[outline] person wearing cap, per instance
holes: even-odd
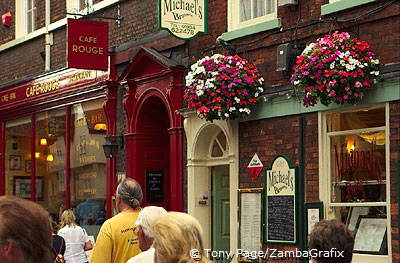
[[[133,224],[137,218],[141,209],[140,206],[143,196],[142,190],[139,184],[134,180],[130,178],[126,178],[118,185],[116,193],[116,206],[119,212],[117,215],[105,221],[100,230],[93,251],[90,261],[92,263],[125,263],[129,258],[133,257],[141,252],[139,245],[139,240]]]
[[[154,263],[154,254],[155,250],[153,246],[154,236],[152,232],[150,231],[150,227],[152,223],[162,216],[167,214],[167,212],[164,208],[155,206],[148,206],[143,209],[140,213],[135,223],[136,227],[136,232],[138,235],[140,248],[143,252],[128,260],[127,263]]]

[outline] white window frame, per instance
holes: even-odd
[[[88,8],[82,8],[81,4],[81,0],[67,0],[66,3],[67,12],[72,13],[78,13],[86,14]],[[89,8],[89,12],[91,12],[93,7],[93,0],[85,0],[83,1],[87,2]]]
[[[390,197],[390,136],[389,119],[390,115],[388,102],[384,105],[378,105],[385,108],[385,126],[364,129],[363,131],[374,130],[374,131],[379,130],[385,131],[385,148],[386,162],[385,166],[386,193],[386,202],[375,202],[353,203],[335,203],[331,201],[331,166],[330,155],[331,157],[330,136],[356,134],[358,130],[354,129],[352,130],[328,132],[327,129],[327,115],[337,112],[346,112],[342,110],[341,111],[318,112],[319,146],[319,194],[320,198],[325,204],[324,210],[327,219],[334,219],[334,208],[340,207],[357,206],[386,206],[387,222],[387,233],[388,255],[358,254],[354,253],[352,263],[374,263],[378,262],[383,263],[392,263],[391,230],[391,220]],[[364,109],[362,108],[352,109],[347,112]],[[363,108],[365,109],[370,109],[373,107]],[[375,106],[372,108],[376,108],[379,106]]]
[[[275,5],[274,12],[269,14],[252,19],[242,22],[240,22],[240,0],[228,0],[228,31],[230,31],[242,28],[253,25],[258,23],[263,22],[277,18],[277,8],[278,8],[277,4],[278,0],[273,0]]]

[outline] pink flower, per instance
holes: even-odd
[[[355,87],[359,88],[363,86],[361,82],[357,81],[355,84]]]
[[[329,94],[330,97],[332,97],[336,95],[336,94],[335,90],[331,90]]]
[[[344,95],[343,97],[346,101],[347,100],[349,96],[348,95]]]

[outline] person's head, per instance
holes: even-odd
[[[124,178],[118,186],[116,192],[116,205],[118,209],[120,212],[126,208],[136,209],[140,208],[140,204],[142,200],[143,196],[142,190],[138,182],[131,178]]]
[[[50,216],[49,215],[49,219],[52,229],[52,233],[55,234],[57,233],[58,229],[58,225],[56,221]]]
[[[64,211],[61,216],[61,220],[60,227],[62,228],[66,226],[70,226],[69,227],[77,225],[76,222],[76,218],[72,210],[70,209],[68,209]]]
[[[151,227],[151,230],[154,235],[155,259],[155,263],[195,262],[206,262],[206,260],[203,256],[204,247],[202,237],[202,229],[198,221],[192,216],[184,213],[174,212],[169,212],[168,214],[157,219]],[[195,261],[191,256],[190,250],[198,249],[200,261]]]
[[[167,214],[167,212],[164,208],[155,206],[148,206],[141,210],[135,223],[136,227],[137,234],[139,239],[139,245],[141,250],[144,251],[148,250],[151,246],[152,245],[154,240],[154,236],[150,228],[153,222],[163,215]]]
[[[351,263],[352,259],[352,255],[354,246],[354,239],[353,235],[344,224],[336,220],[324,220],[315,224],[315,225],[312,231],[309,235],[308,240],[309,250],[313,249],[316,251],[331,251],[332,248],[338,253],[330,253],[334,256],[330,257],[317,257],[313,258],[314,262],[323,263]]]
[[[0,262],[5,263],[49,263],[53,260],[51,252],[52,243],[51,242],[52,238],[51,227],[48,217],[48,212],[39,205],[31,201],[12,196],[1,196],[0,201]]]

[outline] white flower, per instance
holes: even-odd
[[[373,71],[369,72],[373,75],[379,76],[377,75],[379,75],[379,71]]]
[[[252,112],[251,111],[249,108],[245,108],[244,110],[248,115]]]
[[[264,91],[263,88],[260,87],[258,88],[259,92],[263,92]]]
[[[240,101],[240,99],[236,97],[234,97],[234,101],[235,99],[236,103],[239,103]]]
[[[246,109],[240,108],[239,107],[239,112],[244,112],[245,110]]]
[[[256,97],[258,97],[259,93],[257,92],[253,95]]]
[[[295,80],[293,84],[296,85],[298,85],[300,82],[300,80]]]
[[[335,62],[332,62],[330,65],[330,69],[334,69],[335,67]]]
[[[223,115],[227,118],[230,116],[228,115],[230,114],[226,113]]]
[[[236,110],[236,108],[234,107],[230,107],[229,110],[229,112],[232,112]]]
[[[364,63],[364,66],[368,66],[368,63]]]
[[[196,95],[199,96],[203,95],[204,93],[205,92],[201,89],[197,90],[196,91]]]
[[[373,59],[370,61],[374,64],[379,64],[379,59]]]
[[[311,43],[308,45],[307,46],[303,51],[302,54],[308,54],[308,52],[312,50],[316,44],[315,43]]]
[[[217,116],[221,116],[221,112],[219,110],[217,114],[219,115]]]

